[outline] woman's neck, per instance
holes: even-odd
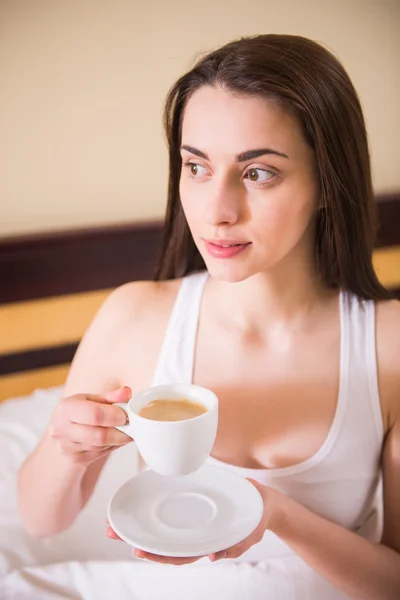
[[[216,295],[218,310],[225,315],[233,325],[244,332],[251,332],[278,336],[282,333],[294,332],[303,329],[308,324],[310,315],[316,313],[327,300],[337,295],[337,291],[327,288],[321,280],[313,264],[305,267],[304,262],[300,265],[292,264],[290,269],[280,266],[267,272],[261,272],[243,281],[236,283],[227,283],[222,281],[212,280],[211,285]]]

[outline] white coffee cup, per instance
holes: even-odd
[[[215,440],[218,423],[218,398],[212,391],[206,388],[189,384],[171,384],[151,387],[133,396],[128,403],[118,403],[114,404],[126,412],[129,420],[128,424],[116,428],[133,438],[141,455],[148,466],[157,473],[168,476],[185,475],[198,470],[208,458]],[[174,421],[161,421],[153,420],[140,416],[139,413],[144,406],[157,399],[180,400],[184,399],[198,403],[205,407],[207,411],[200,415],[189,419]]]

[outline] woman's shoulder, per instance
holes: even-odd
[[[101,309],[111,318],[115,317],[122,320],[142,317],[155,309],[159,311],[162,310],[164,304],[169,303],[176,295],[182,280],[180,279],[163,281],[151,281],[147,280],[130,282],[122,285],[113,290],[106,299]]]
[[[105,301],[101,309],[101,313],[105,313],[111,320],[115,317],[120,321],[128,320],[132,323],[139,321],[142,322],[147,316],[154,317],[156,313],[162,316],[165,312],[169,314],[176,298],[180,287],[184,279],[197,281],[200,276],[201,282],[206,272],[200,271],[189,274],[185,277],[168,280],[157,281],[145,280],[130,282],[122,285],[112,291]]]
[[[396,299],[384,300],[376,302],[376,323],[377,341],[395,357],[400,361],[400,352],[393,353],[396,349],[400,351],[400,301]]]
[[[376,348],[378,367],[378,383],[382,406],[387,419],[387,426],[392,425],[394,420],[400,419],[400,301],[396,300],[385,300],[376,303]]]
[[[179,279],[161,282],[141,281],[127,283],[115,289],[108,295],[96,314],[81,341],[71,366],[67,381],[68,395],[84,390],[95,393],[123,385],[137,385],[140,389],[148,385],[151,378],[151,365],[155,360],[158,348],[161,344],[171,310],[180,284]]]

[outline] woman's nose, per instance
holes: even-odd
[[[240,218],[242,202],[239,191],[232,185],[225,185],[216,186],[212,189],[208,190],[209,195],[204,204],[204,211],[203,215],[206,223],[211,226],[232,225],[236,223]]]

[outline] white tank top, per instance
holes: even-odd
[[[340,292],[340,380],[336,411],[328,434],[322,446],[311,458],[289,467],[270,469],[245,468],[222,462],[210,456],[208,464],[221,466],[282,492],[321,516],[374,541],[380,541],[381,520],[377,505],[380,476],[380,459],[384,433],[378,390],[375,342],[375,306],[373,301],[364,301],[349,293]],[[192,383],[196,338],[202,293],[208,276],[207,271],[188,276],[183,279],[172,311],[153,380],[151,385],[159,385],[167,383]],[[292,554],[292,550],[275,535],[267,531],[262,541],[240,557],[240,561],[256,562]]]

